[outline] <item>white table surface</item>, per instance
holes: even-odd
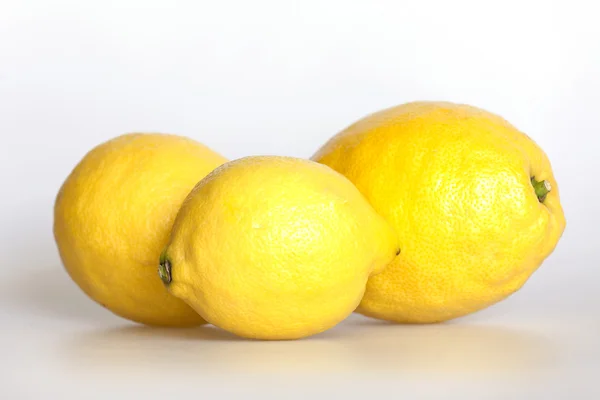
[[[440,0],[388,1],[306,0],[297,2],[269,0],[177,1],[168,0],[74,1],[0,1],[0,349],[0,400],[77,399],[310,399],[314,397],[348,399],[600,399],[600,188],[600,52],[600,30],[593,2]],[[282,342],[241,341],[212,327],[186,330],[150,329],[121,320],[86,298],[61,268],[52,237],[52,205],[59,186],[76,163],[92,146],[122,133],[141,130],[184,134],[203,142],[231,159],[252,154],[276,154],[308,157],[333,134],[364,115],[385,107],[418,99],[462,101],[499,113],[534,138],[551,157],[569,225],[556,251],[517,294],[492,308],[450,323],[426,326],[399,326],[355,316],[330,331],[305,340]]]

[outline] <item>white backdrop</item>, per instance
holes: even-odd
[[[32,315],[52,325],[69,316],[72,325],[60,325],[58,332],[71,332],[80,322],[73,315],[93,313],[116,325],[125,323],[97,309],[67,281],[60,268],[52,237],[52,205],[59,186],[75,164],[94,145],[128,131],[158,131],[189,135],[230,158],[254,154],[275,154],[309,157],[325,140],[355,120],[378,109],[413,100],[444,100],[469,103],[499,113],[535,139],[550,156],[560,188],[568,223],[566,232],[556,251],[520,293],[505,302],[474,317],[474,321],[541,321],[575,329],[565,333],[566,341],[586,343],[585,357],[572,365],[563,360],[555,368],[567,368],[566,380],[588,375],[600,368],[598,281],[600,277],[598,247],[600,164],[600,25],[593,1],[515,1],[451,0],[375,1],[329,0],[280,1],[270,0],[234,1],[127,0],[113,1],[32,1],[0,0],[0,249],[5,258],[0,275],[9,289],[3,290],[3,327],[4,343],[14,343],[15,333],[37,341],[36,330],[48,328],[33,321]],[[54,349],[50,343],[28,353],[26,344],[12,346],[15,360],[31,354],[27,366],[59,363],[44,352]],[[45,274],[47,285],[38,280],[22,282],[15,278],[30,272]],[[562,310],[543,319],[539,314],[550,310]],[[17,367],[13,382],[24,382]]]

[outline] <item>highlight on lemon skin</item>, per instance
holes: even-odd
[[[382,273],[369,279],[366,293],[357,311],[369,316],[402,323],[429,323],[450,320],[481,310],[504,299],[521,288],[556,247],[566,226],[557,183],[547,156],[535,142],[501,117],[473,106],[446,102],[421,101],[400,105],[374,113],[352,124],[333,137],[316,152],[312,159],[331,167],[351,180],[379,213],[396,229],[403,252]]]
[[[297,339],[317,334],[333,327],[353,312],[361,301],[367,280],[371,275],[381,272],[400,252],[397,236],[390,225],[378,214],[350,181],[330,168],[311,161],[288,157],[256,156],[232,161],[215,170],[199,183],[189,195],[177,216],[169,242],[159,261],[157,274],[170,293],[185,301],[210,323],[241,337],[266,340]]]

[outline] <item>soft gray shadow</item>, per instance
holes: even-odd
[[[362,318],[354,318],[348,321],[347,328],[352,342],[361,343],[354,352],[357,363],[379,370],[393,370],[407,372],[424,372],[446,376],[451,375],[457,376],[484,375],[500,373],[525,374],[555,367],[562,356],[560,348],[548,336],[523,328],[507,326],[481,325],[457,322],[426,325],[402,325]]]
[[[247,339],[241,338],[233,334],[209,324],[203,326],[188,328],[170,328],[154,327],[142,325],[135,325],[116,327],[102,330],[94,331],[85,335],[84,337],[96,337],[102,340],[109,340],[105,343],[108,343],[114,339],[117,341],[123,340],[160,341],[167,343],[171,342],[202,341],[233,342],[242,341],[252,341]]]
[[[101,371],[118,369],[133,370],[144,373],[167,369],[174,370],[184,370],[188,373],[205,372],[272,373],[342,371],[352,368],[351,357],[343,342],[326,335],[318,335],[307,339],[292,341],[262,341],[242,339],[211,325],[206,325],[201,327],[182,329],[168,329],[134,326],[92,331],[74,335],[63,341],[60,349],[62,357],[76,367],[84,364],[90,368],[97,368]]]
[[[205,371],[231,373],[291,373],[301,375],[359,373],[363,374],[400,373],[404,374],[419,373],[437,374],[449,377],[496,376],[500,373],[526,376],[534,371],[555,366],[559,357],[557,349],[551,341],[537,333],[506,327],[459,324],[445,324],[421,326],[399,325],[353,316],[337,327],[323,334],[296,341],[257,341],[241,339],[212,326],[184,329],[162,329],[133,326],[84,332],[67,338],[61,345],[61,355],[75,366],[86,364],[89,368],[135,370],[141,372],[185,367],[185,372],[196,373]]]
[[[87,297],[71,279],[61,266],[57,265],[50,268],[24,271],[10,285],[3,288],[3,297],[6,295],[5,306],[9,306],[12,310],[17,310],[40,317],[45,317],[62,320],[86,322],[113,322],[124,321]]]

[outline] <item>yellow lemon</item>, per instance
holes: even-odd
[[[312,158],[331,167],[349,178],[367,198],[377,211],[396,228],[403,253],[382,273],[369,280],[366,293],[358,311],[369,316],[405,323],[431,323],[459,317],[484,308],[505,298],[520,288],[556,246],[565,227],[565,220],[560,203],[558,188],[547,156],[531,139],[499,116],[471,106],[444,102],[413,102],[374,113],[348,127],[330,140]]]
[[[119,316],[144,324],[170,326],[188,326],[204,323],[201,317],[182,301],[170,295],[156,276],[156,264],[162,250],[167,243],[172,224],[182,202],[197,182],[226,160],[203,145],[187,138],[163,134],[126,134],[95,147],[77,165],[61,187],[56,200],[54,214],[54,233],[62,261],[71,277],[87,295]]]
[[[245,158],[230,162],[215,170],[199,183],[186,199],[176,219],[170,241],[161,258],[159,273],[172,294],[186,301],[209,322],[242,337],[261,339],[296,339],[319,333],[334,326],[353,312],[363,296],[368,277],[393,260],[399,250],[394,230],[373,209],[351,182],[330,168],[311,161],[285,157],[263,156]]]

